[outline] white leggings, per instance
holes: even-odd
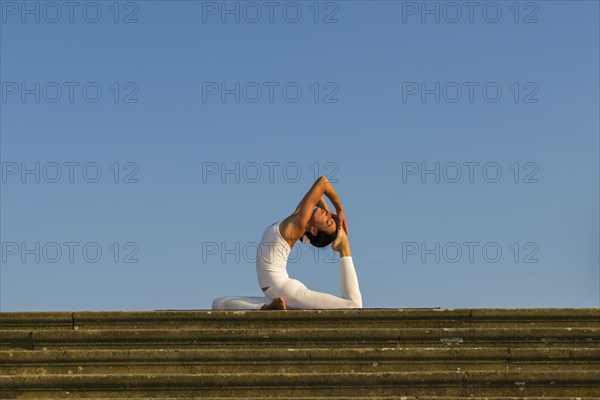
[[[352,257],[348,256],[340,258],[340,286],[342,297],[311,290],[298,280],[290,278],[278,285],[269,287],[265,292],[265,297],[249,297],[231,296],[219,297],[212,302],[212,310],[245,309],[259,309],[265,304],[270,304],[274,298],[280,297],[284,298],[287,309],[328,309],[351,308],[362,308],[362,299],[355,269],[353,264]]]

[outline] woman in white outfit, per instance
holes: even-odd
[[[343,208],[336,191],[326,177],[321,176],[312,186],[303,198],[293,214],[282,220],[269,225],[264,232],[257,250],[256,267],[258,280],[265,297],[249,297],[229,296],[217,298],[213,301],[212,308],[216,310],[235,309],[317,309],[362,308],[362,299],[355,269],[353,264],[347,232],[348,228]],[[311,290],[298,280],[289,277],[287,273],[287,260],[293,246],[301,239],[317,247],[324,247],[332,243],[332,249],[340,253],[340,286],[342,297]],[[336,214],[330,212],[323,196],[327,196],[335,208]]]

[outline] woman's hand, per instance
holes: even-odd
[[[338,226],[338,227],[342,227],[346,234],[348,233],[348,227],[346,218],[343,209],[336,214],[332,213],[332,217],[335,221]]]

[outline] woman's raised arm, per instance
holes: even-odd
[[[335,208],[337,213],[338,219],[342,220],[342,226],[346,226],[343,207],[336,191],[325,176],[322,176],[317,179],[309,190],[304,196],[292,214],[284,220],[282,231],[286,232],[283,237],[290,236],[289,239],[296,240],[304,234],[306,226],[312,215],[315,206],[320,202],[323,195],[327,196]]]

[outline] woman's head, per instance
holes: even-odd
[[[332,217],[332,213],[319,207],[316,206],[311,217],[307,224],[305,235],[312,245],[316,247],[325,247],[334,241],[337,234],[337,225],[336,220]]]

